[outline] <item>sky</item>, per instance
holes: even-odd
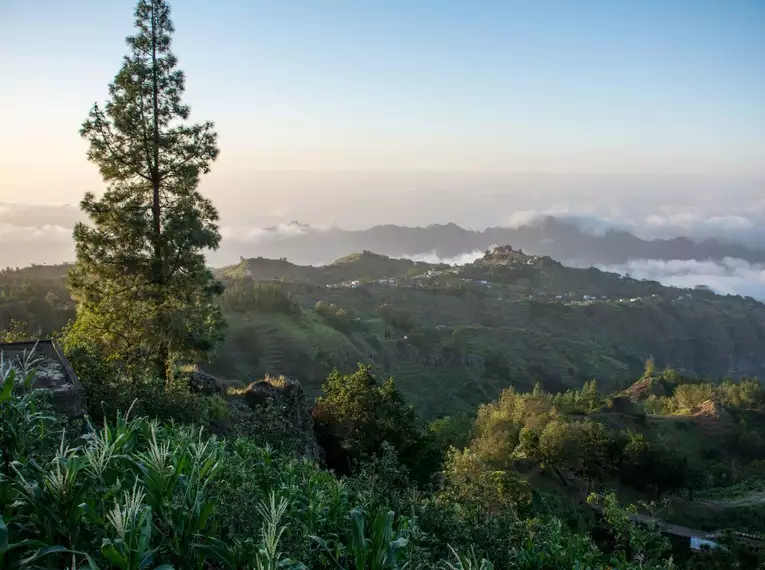
[[[220,208],[224,224],[261,224],[291,220],[348,227],[385,223],[456,222],[476,227],[499,223],[515,209],[571,208],[585,204],[612,212],[686,206],[713,210],[735,203],[740,210],[765,195],[765,3],[759,0],[526,1],[378,0],[176,0],[171,3],[176,31],[173,48],[188,78],[186,100],[192,107],[192,119],[216,122],[222,155],[200,187]],[[94,101],[102,101],[127,49],[123,38],[132,32],[134,0],[0,0],[0,203],[77,204],[84,192],[103,189],[96,166],[88,163],[78,129]]]

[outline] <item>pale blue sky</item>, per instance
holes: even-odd
[[[175,0],[172,4],[176,29],[174,50],[188,76],[187,95],[195,120],[215,120],[220,134],[221,158],[205,185],[219,192],[245,183],[255,170],[437,170],[571,172],[600,172],[632,174],[692,173],[717,177],[765,177],[765,1],[723,0],[480,1],[416,0]],[[76,202],[85,190],[98,188],[97,168],[87,163],[77,130],[92,103],[105,97],[107,84],[118,69],[132,25],[134,0],[0,0],[0,200]]]

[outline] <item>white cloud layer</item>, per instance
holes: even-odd
[[[749,296],[765,302],[765,265],[752,264],[744,260],[732,258],[725,258],[721,262],[692,260],[660,260],[650,259],[632,260],[626,264],[613,266],[597,266],[600,270],[614,272],[624,275],[628,274],[634,278],[658,281],[666,285],[685,288],[690,288],[700,285],[704,285],[721,294]]]
[[[0,222],[0,244],[6,245],[15,244],[24,244],[31,241],[40,242],[65,243],[71,239],[72,235],[72,229],[63,227],[58,225],[46,224],[38,227],[32,226],[22,226]]]
[[[567,206],[559,206],[540,210],[530,209],[513,212],[507,219],[505,225],[512,228],[538,224],[550,215],[569,222],[580,228],[584,232],[597,237],[602,237],[609,231],[628,231],[644,239],[667,239],[680,236],[687,237],[698,241],[712,239],[744,245],[751,248],[765,250],[765,199],[755,203],[726,210],[716,207],[711,212],[699,207],[688,208],[666,205],[658,207],[655,211],[644,214],[637,210],[626,213],[613,208],[606,212],[596,210],[588,211],[577,211]]]
[[[301,235],[314,230],[308,226],[302,225],[296,222],[290,222],[267,228],[262,228],[242,226],[225,226],[220,229],[221,236],[223,240],[229,240],[244,243],[254,243],[282,238],[292,236]]]
[[[474,251],[462,254],[457,256],[444,258],[440,257],[433,251],[433,252],[414,255],[400,256],[399,258],[403,258],[410,259],[417,262],[424,262],[432,264],[464,265],[472,262],[484,256],[485,252],[484,250],[474,250]]]

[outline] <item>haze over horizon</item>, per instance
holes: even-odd
[[[186,96],[194,120],[213,120],[220,135],[221,156],[200,186],[220,210],[224,248],[259,239],[259,227],[288,228],[293,219],[320,228],[362,229],[379,224],[423,225],[453,222],[470,229],[521,224],[545,214],[577,220],[588,230],[617,226],[645,238],[670,237],[717,238],[753,246],[765,241],[765,4],[755,0],[616,3],[601,1],[535,3],[486,1],[478,7],[456,2],[315,3],[305,0],[207,3],[197,0],[173,2],[174,50],[188,78]],[[94,1],[0,0],[0,71],[5,79],[0,94],[0,243],[67,243],[84,192],[103,190],[97,167],[87,162],[78,130],[92,103],[104,100],[132,29],[133,0]]]

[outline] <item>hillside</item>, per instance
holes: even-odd
[[[352,280],[367,281],[393,276],[417,275],[435,268],[445,269],[445,265],[438,266],[406,259],[395,259],[365,250],[360,253],[353,253],[324,266],[303,266],[294,264],[284,259],[267,259],[260,257],[241,261],[239,264],[221,269],[217,272],[219,277],[235,279],[240,278],[251,278],[257,281],[277,281],[321,285],[334,284]]]
[[[597,378],[605,389],[622,389],[642,371],[644,361],[651,356],[659,366],[669,366],[705,377],[761,375],[765,372],[765,306],[750,299],[716,295],[704,289],[688,290],[665,287],[656,282],[635,280],[593,269],[571,269],[546,256],[529,255],[505,245],[470,264],[454,267],[394,259],[366,251],[345,257],[327,266],[300,266],[284,260],[250,259],[216,271],[227,287],[223,302],[229,325],[226,339],[207,369],[230,380],[246,382],[269,373],[297,377],[315,395],[332,367],[349,372],[360,362],[372,364],[377,372],[394,376],[402,389],[428,417],[472,408],[495,397],[510,384],[527,390],[539,379],[548,391],[579,387],[588,379]],[[73,305],[65,295],[65,266],[6,271],[0,277],[2,322],[26,321],[31,331],[52,332],[73,316]]]
[[[467,265],[451,267],[420,264],[364,253],[324,267],[304,267],[278,261],[284,272],[274,271],[277,262],[255,258],[221,270],[230,299],[260,285],[258,280],[268,279],[289,304],[275,305],[252,299],[229,311],[229,334],[210,370],[227,377],[246,379],[269,372],[298,377],[314,394],[330,369],[352,370],[358,361],[372,363],[380,373],[390,374],[428,416],[465,410],[495,397],[510,384],[528,389],[539,379],[551,391],[581,386],[586,380],[597,377],[606,388],[621,388],[642,371],[644,360],[652,356],[656,363],[714,378],[764,373],[765,306],[752,300],[714,294],[705,290],[680,290],[590,269],[572,269],[548,257],[528,255],[504,246]]]

